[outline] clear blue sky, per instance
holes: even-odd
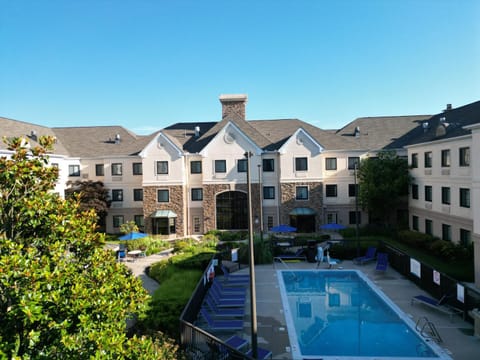
[[[149,133],[177,122],[218,121],[221,116],[220,94],[243,93],[248,94],[247,119],[298,118],[325,129],[342,127],[357,117],[386,115],[437,114],[450,102],[455,107],[480,100],[480,1],[474,0],[343,0],[204,0],[0,0],[0,116],[51,126],[121,125],[139,134]]]

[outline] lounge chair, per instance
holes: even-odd
[[[201,308],[200,313],[206,322],[209,329],[216,331],[235,331],[243,329],[243,320],[214,320],[205,309]]]
[[[209,292],[208,294],[207,292],[207,297],[211,297],[210,298],[217,308],[238,308],[236,307],[244,308],[245,306],[245,298],[241,299],[219,299]]]
[[[242,275],[234,275],[230,274],[228,270],[225,266],[221,265],[221,268],[224,275],[224,281],[223,281],[225,285],[234,286],[248,286],[250,281],[250,275],[240,274]]]
[[[416,295],[411,300],[411,304],[419,303],[446,314],[449,315],[451,321],[453,320],[453,316],[457,314],[463,314],[463,310],[453,307],[447,304],[448,298],[450,298],[446,295],[443,295],[439,300],[423,295]]]
[[[377,256],[377,262],[375,270],[384,272],[387,270],[388,264],[388,254],[386,253],[378,253]]]
[[[226,285],[221,284],[218,280],[214,280],[212,283],[212,287],[214,287],[222,294],[237,294],[237,295],[241,294],[246,295],[246,289],[243,287],[233,287]]]
[[[209,294],[210,292],[212,294],[214,298],[226,300],[227,299],[245,299],[246,295],[246,293],[226,293],[222,291],[216,286],[212,284],[212,286],[209,290]]]
[[[236,335],[234,335],[224,341],[225,343],[234,348],[238,350],[240,350],[246,346],[248,345],[248,341]]]
[[[326,257],[327,259],[328,267],[331,268],[335,267],[337,265],[341,262],[339,259],[334,259],[330,258],[329,253],[327,250],[327,257]]]
[[[212,316],[212,317],[223,318],[227,318],[244,317],[245,313],[245,312],[244,308],[239,307],[235,308],[223,308],[217,307],[217,306],[211,298],[207,296],[205,299],[204,303],[204,307],[209,309]]]
[[[376,247],[368,247],[366,252],[364,256],[358,257],[353,259],[353,262],[356,264],[362,265],[368,262],[375,260],[376,256]]]
[[[257,358],[255,359],[268,359],[268,358],[272,359],[272,353],[270,350],[258,347],[257,348]],[[253,357],[253,350],[251,349],[246,352],[246,355]]]

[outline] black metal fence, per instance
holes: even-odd
[[[205,270],[202,277],[199,281],[189,301],[183,311],[180,318],[180,339],[182,348],[186,353],[188,358],[194,360],[213,359],[218,360],[227,359],[252,360],[252,358],[230,346],[214,335],[196,325],[198,320],[197,318],[205,296],[210,286],[209,277],[209,271],[215,262],[220,261],[217,254],[212,259],[208,266]]]
[[[460,282],[450,277],[423,263],[419,262],[419,276],[413,272],[411,267],[412,259],[409,255],[398,249],[388,244],[383,243],[382,246],[388,254],[389,258],[389,265],[404,276],[434,297],[438,299],[445,295],[448,296],[448,303],[453,306],[463,311],[464,318],[470,322],[474,321],[470,317],[466,316],[468,312],[474,308],[480,307],[480,292],[475,288],[469,284]],[[457,298],[457,294],[458,284],[463,288],[463,302]]]

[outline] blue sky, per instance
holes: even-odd
[[[450,102],[456,107],[480,100],[480,0],[451,1],[439,0],[324,0],[204,0],[41,0],[0,0],[0,116],[50,126],[121,125],[139,134],[149,133],[177,122],[217,121],[221,116],[220,94],[248,94],[247,119],[298,118],[325,129],[340,128],[357,117],[387,115],[438,114]]]

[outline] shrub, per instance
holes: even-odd
[[[254,239],[254,256],[255,264],[265,264],[272,263],[273,259],[270,243],[267,241],[262,241],[259,239]],[[248,244],[241,244],[238,253],[239,261],[243,263],[249,263],[249,248]]]
[[[398,241],[399,241],[413,247],[424,249],[429,249],[431,244],[435,239],[433,236],[415,231],[405,230],[398,232],[397,237]]]

